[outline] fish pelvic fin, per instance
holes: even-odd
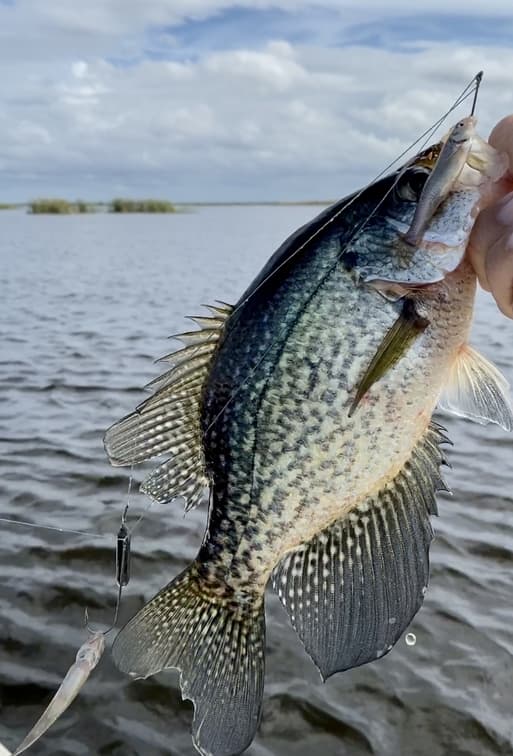
[[[466,343],[459,350],[452,366],[448,381],[438,403],[439,408],[458,416],[473,420],[481,424],[494,423],[509,431],[513,430],[513,410],[511,396],[508,382],[499,370],[488,360]]]
[[[353,415],[363,397],[376,382],[392,369],[395,364],[402,358],[416,339],[422,334],[429,324],[429,320],[419,315],[416,310],[414,300],[406,298],[403,303],[401,312],[397,319],[386,334],[364,374],[359,384],[353,401],[349,410],[349,418]]]
[[[228,597],[210,582],[200,577],[195,562],[148,602],[120,632],[113,645],[113,658],[120,670],[135,678],[145,678],[167,668],[176,668],[180,673],[180,685],[183,698],[191,700],[194,706],[192,733],[195,747],[203,756],[229,756],[243,752],[252,741],[259,722],[263,692],[264,674],[265,622],[263,596],[254,603],[238,603],[235,595]]]
[[[360,503],[346,515],[284,558],[273,571],[273,585],[307,651],[325,679],[337,672],[352,668],[380,658],[390,651],[422,605],[429,579],[429,549],[433,536],[429,515],[436,514],[435,491],[446,487],[438,470],[444,459],[440,444],[449,442],[440,427],[432,423],[397,476],[380,491]]]
[[[186,345],[181,349],[164,357],[162,361],[170,362],[173,367],[147,385],[153,394],[138,406],[136,410],[110,427],[104,435],[104,446],[110,461],[114,466],[133,465],[164,454],[171,455],[141,483],[141,490],[160,504],[178,497],[186,498],[186,509],[191,509],[199,503],[208,484],[205,468],[200,420],[203,389],[227,321],[232,311],[231,306],[220,303],[210,307],[212,316],[192,318],[200,329],[176,336]]]

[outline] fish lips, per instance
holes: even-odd
[[[403,239],[409,227],[409,222],[390,217],[386,218],[387,232],[384,236],[389,242],[384,244],[386,254],[368,256],[360,260],[356,267],[360,280],[366,283],[370,283],[378,281],[402,284],[409,286],[422,286],[439,282],[458,267],[463,258],[476,215],[475,209],[479,199],[479,192],[474,189],[455,192],[433,218],[420,243],[413,247]]]

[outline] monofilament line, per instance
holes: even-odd
[[[52,531],[67,534],[71,534],[96,538],[113,538],[113,536],[108,534],[89,531],[83,531],[54,526],[51,526],[33,523],[26,521],[8,518],[0,517],[0,522],[21,526],[25,526],[33,528]]]
[[[256,286],[246,298],[242,300],[232,312],[231,317],[237,313],[259,290],[263,286],[283,267],[298,254],[315,238],[343,212],[351,205],[356,202],[366,189],[378,180],[384,175],[415,146],[425,138],[427,142],[435,131],[454,110],[474,92],[473,86],[478,87],[482,77],[482,72],[479,72],[464,89],[448,110],[433,124],[427,129],[392,161],[384,168],[370,181],[363,187],[342,207],[333,215],[306,240],[287,257]]]
[[[359,198],[367,188],[380,178],[414,147],[423,140],[421,151],[431,138],[435,131],[448,116],[452,112],[469,97],[474,93],[473,85],[477,89],[482,78],[482,72],[479,72],[464,89],[448,110],[378,174],[359,191],[304,242],[288,256],[259,283],[251,292],[233,311],[231,317],[241,309],[254,295],[264,285],[283,267],[298,254],[339,216],[343,212]],[[210,430],[233,400],[254,374],[276,342],[272,341],[243,381],[235,389],[207,427],[206,432]],[[381,199],[348,239],[340,255],[347,247],[362,231],[395,187],[403,174],[399,173],[395,180]],[[338,261],[327,271],[328,275],[338,263]]]

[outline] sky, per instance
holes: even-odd
[[[0,0],[0,201],[24,201],[45,195],[105,201],[115,196],[167,198],[178,202],[336,199],[368,182],[446,111],[478,69],[485,73],[477,109],[480,133],[485,137],[497,119],[513,111],[513,3],[509,0],[432,0],[426,5],[404,0],[238,0],[87,0]],[[468,101],[436,132],[438,137],[468,110]]]

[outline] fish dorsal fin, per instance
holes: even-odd
[[[364,664],[384,655],[392,648],[421,606],[428,583],[429,569],[429,547],[433,537],[429,516],[436,513],[435,492],[444,485],[439,472],[440,464],[445,461],[439,445],[448,441],[440,427],[432,423],[399,474],[380,491],[361,503],[297,550],[288,554],[274,570],[273,585],[290,616],[293,625],[309,654],[325,679],[337,672]]]
[[[482,424],[495,423],[509,431],[513,430],[513,413],[509,385],[502,373],[490,362],[466,343],[459,351],[451,369],[449,379],[439,400],[439,407],[458,416],[467,418],[478,422]]]
[[[192,318],[201,328],[177,336],[186,346],[160,359],[173,365],[168,371],[151,382],[147,388],[153,391],[152,395],[138,406],[135,411],[116,423],[107,430],[104,440],[105,448],[111,463],[116,466],[136,464],[166,453],[171,456],[141,483],[141,490],[160,503],[179,497],[186,499],[186,510],[190,509],[198,504],[208,483],[205,470],[200,420],[202,391],[227,320],[232,312],[232,306],[221,304],[209,307],[213,316]]]

